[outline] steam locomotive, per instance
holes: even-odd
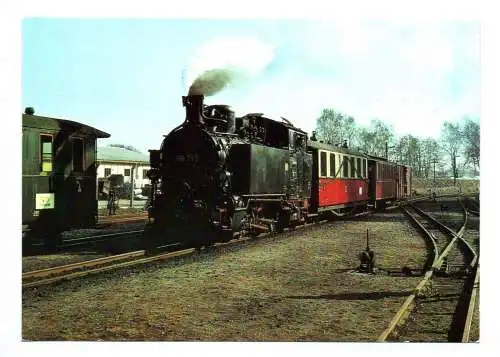
[[[321,216],[345,215],[355,209],[365,209],[370,206],[382,209],[388,202],[407,198],[411,191],[411,169],[364,153],[316,141],[283,117],[281,122],[266,117],[260,113],[250,113],[238,118],[228,105],[203,105],[203,95],[183,96],[183,104],[186,109],[186,120],[165,137],[159,150],[149,150],[151,170],[147,173],[152,185],[151,205],[149,210],[150,222],[146,227],[146,236],[152,247],[181,237],[185,243],[191,246],[209,245],[219,241],[227,241],[233,238],[234,232],[245,231],[250,234],[257,234],[265,231],[280,232]]]

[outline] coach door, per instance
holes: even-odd
[[[377,166],[376,161],[372,160],[368,160],[368,178],[369,182],[368,191],[370,200],[375,201],[376,199],[376,191],[377,171]]]
[[[396,186],[396,199],[399,199],[401,196],[401,190],[400,171],[400,167],[398,166],[393,166],[395,182]]]
[[[72,172],[67,183],[67,190],[69,198],[68,204],[71,208],[70,220],[71,220],[73,226],[78,226],[86,223],[89,218],[88,216],[89,212],[88,202],[90,197],[88,190],[88,178],[85,171],[85,146],[84,139],[76,137],[71,140],[72,146]]]

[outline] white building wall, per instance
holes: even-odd
[[[124,182],[131,182],[131,176],[125,176],[125,169],[132,169],[132,164],[120,163],[113,163],[101,162],[98,167],[97,172],[97,178],[105,178],[105,169],[111,169],[111,174],[119,174],[124,175]],[[143,172],[149,170],[151,166],[145,165],[137,165],[134,171],[134,176],[135,188],[143,188],[145,184],[149,184],[150,180],[145,176],[143,176]]]

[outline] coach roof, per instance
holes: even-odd
[[[78,132],[89,136],[93,136],[97,138],[109,138],[110,134],[107,133],[90,126],[77,122],[69,120],[41,116],[37,115],[23,114],[22,118],[23,120],[23,127],[51,130],[52,131],[67,131]]]
[[[372,156],[370,156],[365,153],[358,150],[355,150],[348,148],[341,147],[325,143],[318,141],[312,141],[310,138],[308,141],[308,146],[314,149],[328,151],[350,155],[354,155],[368,158]]]

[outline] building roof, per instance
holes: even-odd
[[[23,127],[42,129],[54,131],[78,132],[84,135],[91,136],[98,138],[109,138],[111,135],[107,133],[90,126],[78,122],[62,119],[41,116],[37,115],[23,114],[22,118],[23,120]]]
[[[97,161],[131,163],[140,163],[149,164],[149,156],[127,149],[118,147],[113,147],[108,146],[104,147],[97,147]]]

